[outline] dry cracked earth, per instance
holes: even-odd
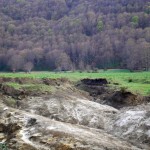
[[[76,84],[66,80],[55,79],[39,80],[33,81],[25,79],[4,79],[0,79],[0,145],[6,144],[8,150],[150,150],[150,108],[149,97],[143,97],[124,91],[118,91],[110,89],[106,80],[104,79],[97,79],[95,80],[85,79]],[[11,81],[21,84],[25,84],[22,82],[31,82],[33,83],[38,82],[52,86],[56,89],[50,93],[29,93],[25,91],[16,90],[13,88],[8,86],[4,86],[4,82],[13,82]],[[8,100],[15,102],[15,105],[9,105]]]

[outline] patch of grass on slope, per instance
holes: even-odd
[[[35,91],[44,92],[42,93],[49,92],[47,93],[53,92],[54,88],[51,86],[50,86],[43,84],[20,84],[12,82],[9,82],[5,83],[5,84],[14,88],[18,90],[25,89],[23,90],[31,91]]]

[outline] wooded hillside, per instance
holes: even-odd
[[[21,70],[30,71],[31,69],[38,70],[66,70],[104,68],[125,68],[133,70],[146,70],[150,69],[150,4],[149,0],[0,0],[0,70],[11,70],[16,71]]]

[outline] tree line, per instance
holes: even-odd
[[[117,68],[123,68],[133,70],[150,70],[150,3],[146,0],[69,0],[11,0],[1,0],[0,5],[0,71],[5,71],[10,70],[14,72],[24,70],[24,71],[39,70],[74,70],[78,69],[81,70]]]

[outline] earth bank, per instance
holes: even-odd
[[[118,91],[109,88],[109,82],[105,79],[98,79],[94,80],[88,79],[83,80],[77,84],[75,84],[65,79],[20,79],[2,78],[0,81],[0,103],[1,101],[0,110],[0,140],[8,145],[8,148],[12,150],[27,150],[25,149],[34,150],[43,150],[47,149],[54,150],[118,150],[129,150],[144,149],[149,150],[150,145],[149,141],[150,139],[149,131],[150,127],[149,122],[150,117],[149,112],[149,98],[139,96],[127,91]],[[39,90],[39,89],[34,90],[27,88],[26,84],[38,85],[43,86],[50,87],[50,91],[46,89]],[[17,83],[17,88],[13,86],[9,83]]]

